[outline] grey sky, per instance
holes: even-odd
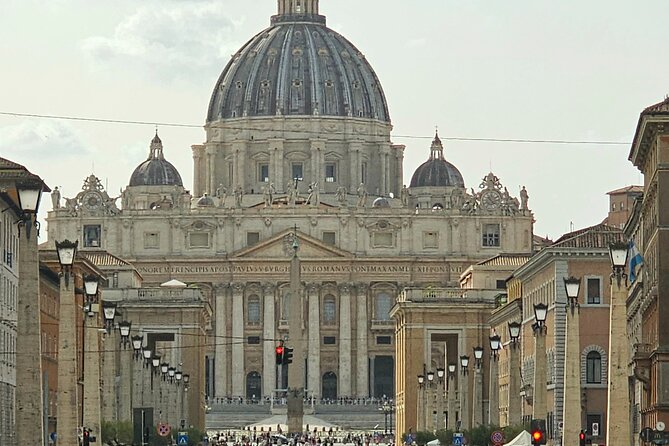
[[[436,125],[445,143],[445,157],[461,170],[467,187],[477,188],[483,176],[492,170],[514,195],[525,184],[536,219],[535,233],[555,238],[571,229],[597,224],[607,215],[608,191],[643,180],[627,160],[629,146],[539,144],[451,141],[448,137],[631,141],[641,109],[665,98],[668,88],[669,59],[663,56],[669,32],[664,19],[666,0],[623,1],[457,0],[321,0],[321,12],[328,17],[328,25],[348,38],[364,53],[378,74],[389,102],[395,143],[406,144],[404,175],[407,184],[415,168],[427,158]],[[203,124],[213,85],[232,53],[269,23],[269,16],[276,12],[275,0],[0,0],[0,58],[3,62],[0,89],[0,111],[146,121]],[[53,186],[62,186],[64,196],[74,196],[91,170],[100,177],[114,196],[126,184],[134,167],[146,158],[154,127],[60,121],[0,116],[0,155],[22,163]],[[202,129],[160,127],[166,157],[178,168],[188,189],[192,184],[191,145],[204,141]]]

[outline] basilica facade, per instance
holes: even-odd
[[[287,296],[293,242],[297,237],[301,262],[303,331],[307,343],[305,388],[316,398],[391,396],[395,394],[395,325],[389,314],[404,288],[459,287],[460,276],[470,265],[504,253],[531,254],[533,219],[525,189],[511,194],[496,175],[482,171],[480,177],[467,186],[457,167],[447,161],[444,147],[437,134],[425,151],[426,161],[412,175],[408,188],[403,183],[404,146],[392,143],[390,114],[380,81],[362,53],[342,36],[327,27],[316,0],[278,0],[278,11],[269,25],[235,53],[216,83],[206,115],[205,143],[192,146],[194,185],[186,189],[177,168],[167,161],[166,152],[184,149],[165,147],[157,133],[150,142],[148,159],[136,168],[120,197],[110,197],[92,174],[73,198],[55,197],[48,218],[48,245],[62,239],[79,240],[80,250],[104,250],[132,264],[149,287],[175,279],[201,289],[213,309],[204,364],[198,365],[208,396],[261,398],[286,385],[275,364],[274,349],[282,339],[289,345]]]

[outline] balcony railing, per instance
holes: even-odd
[[[399,294],[398,302],[424,302],[444,300],[453,300],[488,301],[495,302],[495,298],[500,294],[499,290],[465,288],[445,288],[428,287],[424,288],[406,288]]]

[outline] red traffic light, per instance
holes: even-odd
[[[282,346],[277,346],[275,350],[277,355],[282,355],[284,351],[284,347]]]
[[[579,434],[579,438],[580,440],[584,440],[585,438],[585,434],[584,432],[580,432]]]

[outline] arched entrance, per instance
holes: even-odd
[[[248,374],[246,378],[246,399],[260,400],[262,397],[261,376],[258,372],[254,371]]]
[[[333,372],[326,372],[322,378],[322,398],[326,399],[337,400],[337,375]]]

